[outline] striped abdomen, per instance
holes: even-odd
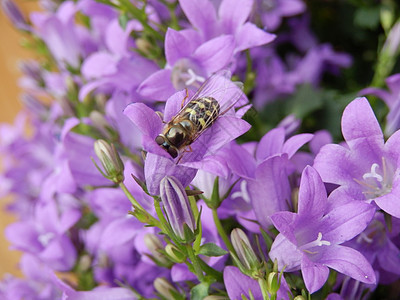
[[[210,97],[204,97],[192,100],[186,105],[182,116],[187,118],[195,125],[197,130],[200,131],[204,130],[213,124],[214,121],[218,118],[220,110],[220,106],[218,102],[214,98]]]

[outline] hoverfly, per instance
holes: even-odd
[[[211,127],[218,118],[228,112],[240,99],[247,100],[242,91],[242,84],[230,81],[230,72],[223,71],[214,74],[206,80],[198,90],[189,99],[188,92],[182,102],[182,106],[179,112],[165,125],[163,130],[155,139],[156,143],[166,151],[172,158],[176,158],[180,154],[182,150],[187,148],[202,135],[207,129]]]

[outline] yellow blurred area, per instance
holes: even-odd
[[[19,100],[20,90],[17,83],[18,79],[21,75],[18,69],[18,61],[33,56],[28,50],[21,47],[22,34],[14,28],[8,19],[0,8],[0,123],[7,122],[11,124],[21,107]],[[18,251],[9,249],[10,243],[5,239],[4,232],[6,226],[15,220],[13,216],[4,212],[5,205],[10,202],[10,198],[5,199],[1,199],[0,206],[0,260],[0,281],[7,272],[18,276],[22,273],[16,268],[21,255]],[[16,0],[16,2],[26,16],[30,11],[37,10],[38,6],[37,2]]]

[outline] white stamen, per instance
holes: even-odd
[[[364,241],[369,244],[371,244],[373,241],[373,239],[369,237],[368,236],[368,235],[362,232],[357,238],[357,243],[360,243]]]
[[[197,81],[202,83],[203,82],[205,81],[205,78],[196,74],[193,70],[189,68],[187,71],[187,72],[190,77],[185,83],[187,86],[191,85],[195,82]]]
[[[312,253],[313,252],[308,251],[307,249],[317,246],[321,246],[326,245],[324,246],[329,246],[332,244],[328,241],[322,240],[322,234],[320,231],[316,240],[308,243],[300,247],[299,249],[305,251]]]
[[[233,193],[231,197],[233,199],[241,197],[246,203],[250,203],[250,197],[247,190],[247,181],[243,179],[240,185],[240,190]]]
[[[366,180],[368,178],[375,178],[378,182],[382,182],[383,181],[383,177],[380,175],[376,173],[376,168],[380,167],[379,166],[377,163],[373,163],[371,167],[371,171],[370,173],[366,173],[363,175],[363,179]]]
[[[47,246],[52,239],[54,238],[55,234],[51,232],[47,232],[49,233],[42,234],[38,237],[38,241],[44,246]]]

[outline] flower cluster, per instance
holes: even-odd
[[[8,209],[18,220],[8,226],[5,233],[13,248],[23,253],[20,266],[25,278],[6,276],[0,283],[0,299],[188,299],[298,299],[305,299],[311,294],[319,299],[362,299],[400,278],[400,85],[399,74],[389,75],[399,51],[399,23],[381,21],[388,33],[379,61],[372,87],[358,86],[347,93],[363,95],[372,94],[383,99],[389,108],[384,135],[375,113],[382,119],[386,113],[375,99],[370,103],[365,97],[341,96],[327,87],[343,69],[352,67],[353,58],[330,43],[322,43],[312,28],[313,9],[300,0],[119,0],[40,1],[43,9],[26,19],[12,0],[1,0],[4,13],[25,36],[29,47],[40,53],[40,59],[21,63],[24,108],[12,124],[2,124],[0,128],[0,151],[2,159],[1,194],[14,196]],[[341,122],[342,138],[327,120],[342,112]],[[390,92],[374,83],[386,80]]]

